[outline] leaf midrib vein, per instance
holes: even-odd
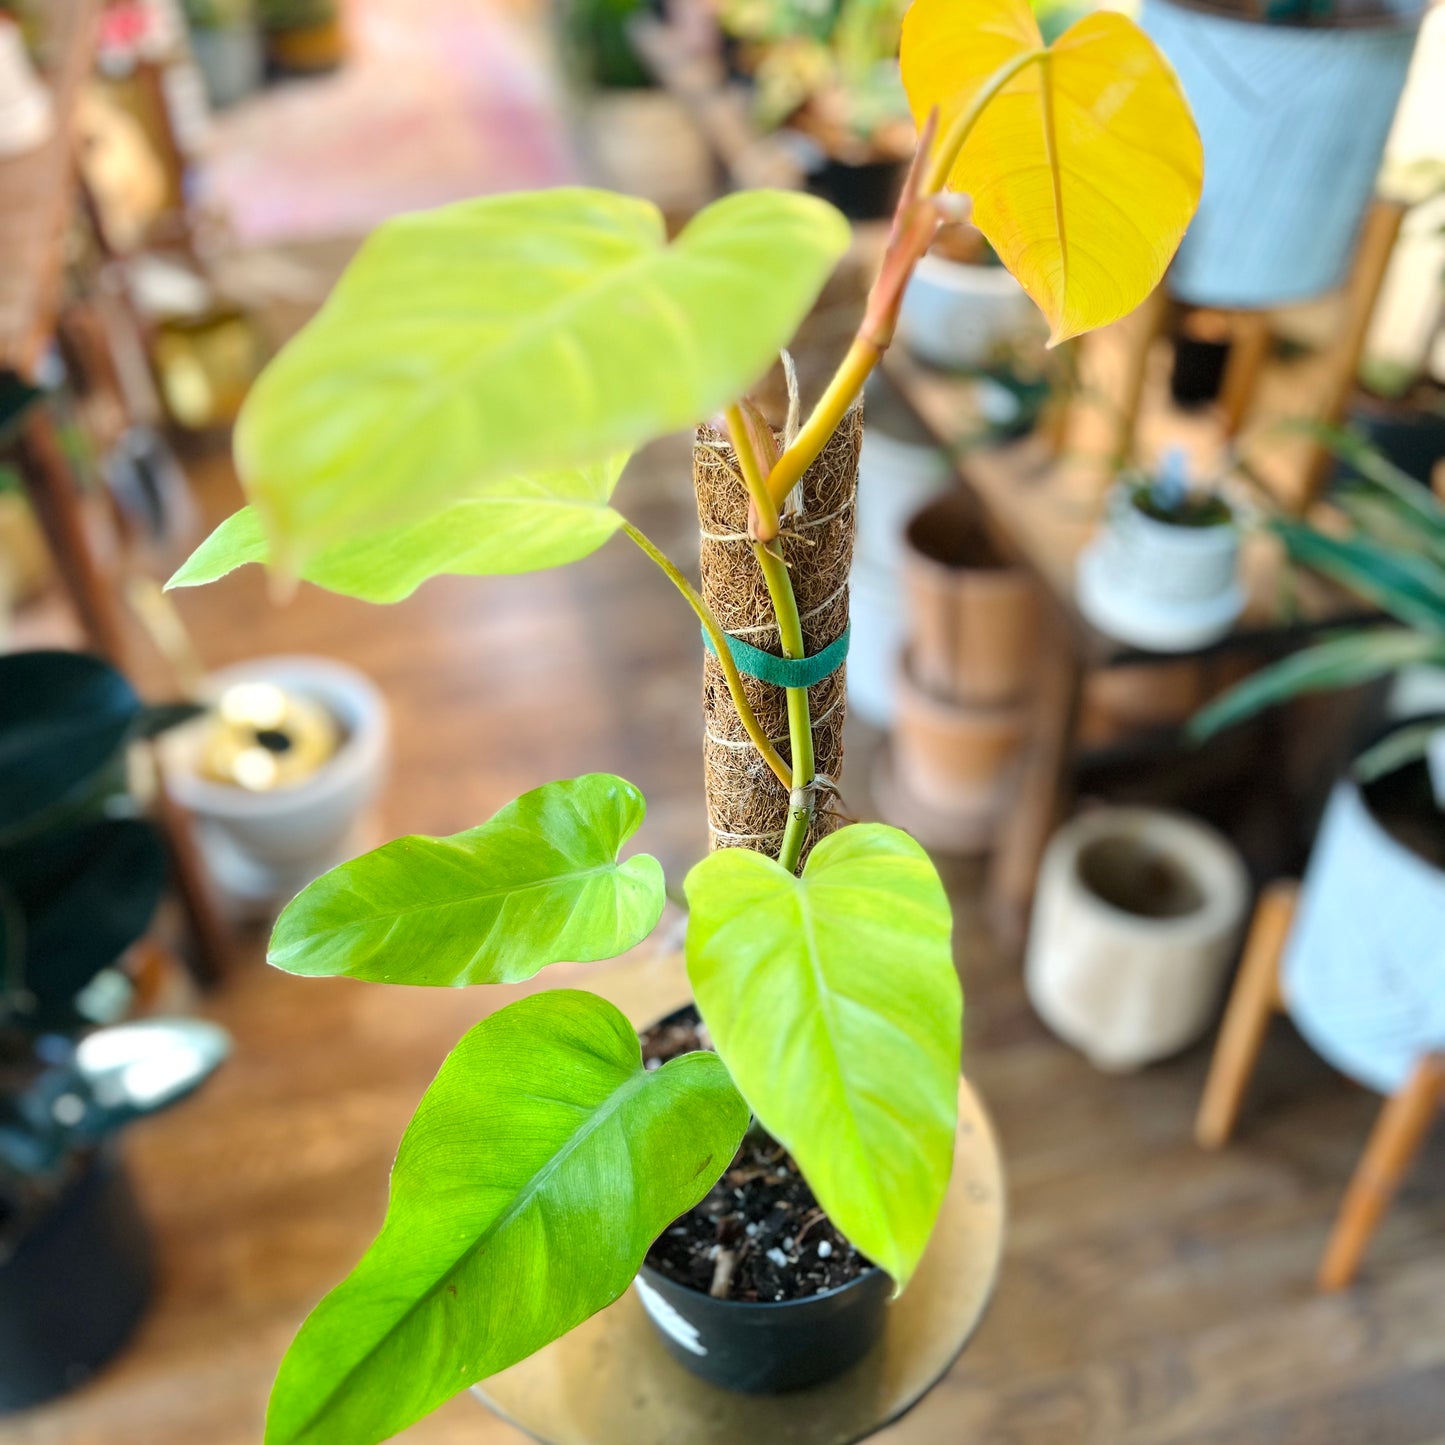
[[[414,1299],[388,1329],[348,1369],[336,1385],[289,1438],[300,1440],[324,1414],[357,1374],[415,1314],[443,1288],[450,1278],[480,1250],[499,1236],[523,1210],[528,1207],[555,1172],[653,1076],[639,1069],[632,1074],[568,1136],[567,1140],[525,1183],[499,1215],[461,1251],[436,1280]]]

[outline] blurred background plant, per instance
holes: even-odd
[[[148,929],[167,881],[166,847],[132,790],[127,763],[131,744],[154,736],[199,711],[188,704],[146,706],[121,674],[96,658],[77,653],[40,651],[0,656],[0,1230],[9,1235],[64,1190],[86,1152],[136,1114],[131,1101],[99,1089],[81,1059],[80,1042],[92,1029],[124,1019],[135,1000],[136,988],[120,961]]]
[[[1445,504],[1428,488],[1393,463],[1359,433],[1312,425],[1308,428],[1333,448],[1342,465],[1319,523],[1281,515],[1271,516],[1266,525],[1280,538],[1291,560],[1331,579],[1382,610],[1395,624],[1344,630],[1253,675],[1201,712],[1191,726],[1195,737],[1206,738],[1270,706],[1301,695],[1340,689],[1394,676],[1414,667],[1445,667]],[[1425,755],[1443,720],[1432,712],[1403,724],[1357,759],[1355,774],[1364,783]]]

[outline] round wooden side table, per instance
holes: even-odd
[[[1005,1206],[1001,1161],[991,1126],[970,1084],[961,1079],[955,1165],[949,1190],[929,1247],[908,1289],[889,1305],[884,1337],[872,1354],[840,1379],[784,1395],[752,1396],[728,1392],[696,1378],[669,1356],[633,1289],[590,1320],[527,1359],[477,1385],[473,1391],[492,1411],[544,1445],[853,1445],[897,1420],[942,1378],[969,1340],[990,1299],[1002,1252]]]

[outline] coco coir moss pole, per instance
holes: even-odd
[[[774,546],[788,565],[808,657],[821,653],[842,635],[849,621],[848,578],[854,545],[856,489],[862,426],[862,406],[853,407],[805,474]],[[700,521],[702,595],[726,633],[766,652],[781,656],[780,637],[773,606],[748,533],[748,493],[739,478],[735,453],[726,434],[706,425],[698,430],[693,453],[693,473]],[[713,847],[746,847],[776,856],[785,831],[790,795],[749,740],[729,694],[721,666],[710,652],[704,662],[705,777],[710,837]],[[807,847],[842,823],[827,782],[837,782],[842,765],[846,667],[841,667],[809,689],[816,773],[824,781]],[[790,756],[786,695],[783,687],[745,676],[745,692],[762,728],[784,756]]]

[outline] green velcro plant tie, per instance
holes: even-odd
[[[830,676],[847,658],[851,628],[849,623],[837,639],[817,654],[799,659],[790,659],[777,656],[731,636],[727,639],[734,662],[741,673],[783,688],[801,688],[810,687]],[[704,629],[703,640],[709,652],[717,653],[712,641]]]

